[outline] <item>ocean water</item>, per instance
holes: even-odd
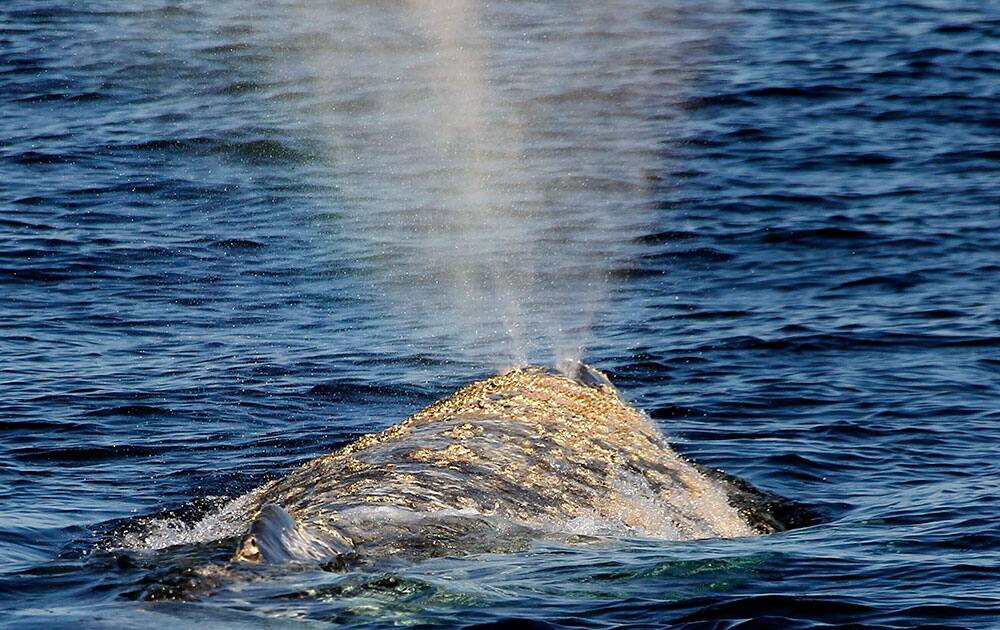
[[[992,2],[653,2],[335,2],[147,2],[6,0],[0,10],[0,623],[11,628],[233,627],[410,626],[582,628],[986,628],[1000,626],[1000,81],[1000,8]],[[149,597],[191,562],[225,558],[233,541],[210,542],[224,502],[310,458],[396,422],[461,385],[511,365],[577,356],[606,371],[625,397],[650,414],[684,455],[815,508],[822,522],[769,537],[682,542],[620,537],[577,544],[542,543],[511,553],[461,555],[343,572],[298,572],[184,602]]]

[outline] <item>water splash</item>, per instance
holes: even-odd
[[[95,548],[101,551],[149,551],[163,549],[177,545],[210,542],[245,533],[249,523],[249,517],[253,494],[249,493],[235,499],[227,497],[206,497],[173,511],[129,520],[120,527],[110,532]]]

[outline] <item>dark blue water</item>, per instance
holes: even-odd
[[[330,9],[295,3],[7,1],[0,8],[0,624],[13,627],[306,626],[314,622],[459,626],[530,618],[540,627],[827,628],[983,628],[1000,626],[1000,37],[1000,8],[991,2],[637,2],[566,6],[543,3],[340,3]],[[584,356],[654,417],[682,453],[818,509],[823,523],[768,537],[684,543],[636,539],[572,546],[540,544],[525,552],[435,559],[376,572],[298,574],[192,602],[154,602],[142,596],[173,567],[225,555],[225,548],[192,541],[190,526],[225,500],[366,432],[382,429],[465,383],[518,360],[546,362],[584,346]],[[160,526],[155,539],[126,540],[121,529],[141,518]]]

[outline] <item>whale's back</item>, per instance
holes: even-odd
[[[283,478],[254,491],[257,509],[270,505],[280,506],[294,520],[296,535],[348,544],[359,552],[385,544],[386,531],[414,531],[413,522],[440,524],[465,519],[471,527],[485,519],[551,531],[580,529],[678,539],[743,536],[767,532],[766,526],[754,528],[730,501],[724,485],[677,455],[648,417],[623,400],[611,384],[601,379],[576,379],[528,367],[478,381],[380,433],[366,436],[338,451],[310,461]],[[272,512],[265,512],[265,523],[276,521]]]

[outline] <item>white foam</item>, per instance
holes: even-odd
[[[214,510],[192,523],[188,523],[175,516],[158,518],[150,517],[135,520],[130,530],[100,546],[105,550],[124,550],[141,551],[158,550],[176,545],[209,542],[244,533],[248,526],[248,507],[254,497],[253,493],[249,493],[235,499],[227,501]],[[224,497],[208,497],[220,500]]]

